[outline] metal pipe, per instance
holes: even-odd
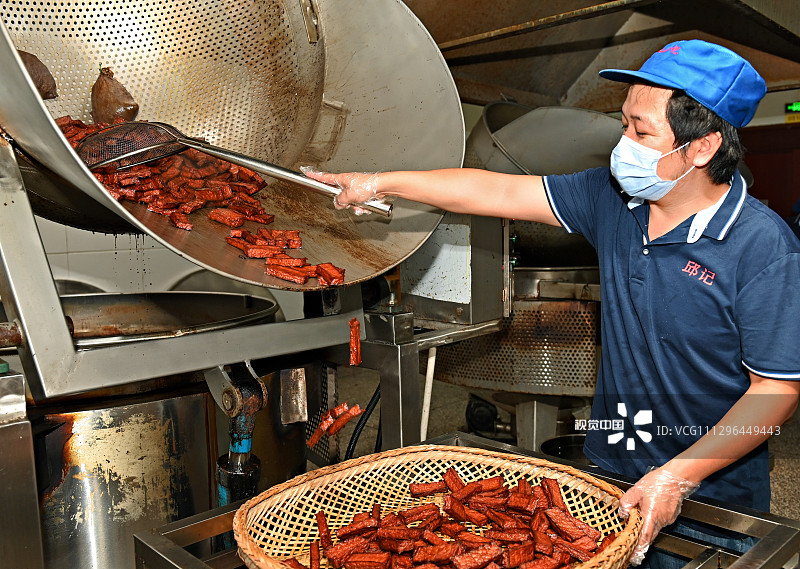
[[[615,0],[605,3],[533,20],[527,22],[493,30],[438,44],[439,49],[443,52],[459,48],[478,44],[523,34],[539,30],[558,26],[586,19],[654,3],[662,0]]]

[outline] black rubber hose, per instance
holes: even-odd
[[[380,400],[380,384],[378,384],[375,391],[362,414],[361,414],[352,434],[345,454],[345,460],[353,458],[357,442],[369,418]]]

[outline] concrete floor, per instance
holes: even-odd
[[[794,417],[782,427],[780,435],[771,437],[770,450],[774,459],[774,466],[771,473],[772,495],[772,514],[800,520],[800,409]],[[467,389],[434,380],[431,401],[427,439],[457,431],[467,431],[465,412],[469,394]],[[378,374],[372,370],[342,367],[339,371],[338,386],[338,400],[365,407],[379,382]],[[355,458],[374,452],[379,420],[379,406],[368,421],[355,448]],[[353,431],[356,421],[351,421],[341,432],[340,441],[342,456]],[[420,375],[420,384],[424,386],[424,378]]]

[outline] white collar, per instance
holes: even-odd
[[[687,238],[687,243],[694,243],[700,239],[708,224],[722,205],[730,191],[730,186],[723,196],[714,204],[696,213],[692,221]],[[645,199],[633,197],[629,201],[626,206],[631,210],[645,203]],[[648,243],[645,235],[644,245]]]
[[[692,221],[687,238],[687,243],[693,243],[699,240],[710,221],[719,209],[730,192],[730,187],[721,198],[713,205],[696,213]]]

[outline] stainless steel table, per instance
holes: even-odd
[[[662,531],[654,545],[687,558],[685,569],[776,569],[797,567],[800,548],[800,521],[785,518],[754,510],[736,507],[704,498],[698,498],[685,501],[680,519],[698,521],[723,529],[736,531],[757,538],[757,543],[743,555]],[[234,515],[239,503],[187,518],[135,536],[136,565],[137,569],[236,569],[244,566],[234,550],[224,551],[202,559],[189,552],[187,546],[209,540],[231,530]],[[435,444],[471,447],[549,459],[553,459],[528,450],[463,433],[456,432],[425,441],[425,444]],[[579,469],[625,490],[635,481],[595,469],[587,469],[565,460],[557,461]]]

